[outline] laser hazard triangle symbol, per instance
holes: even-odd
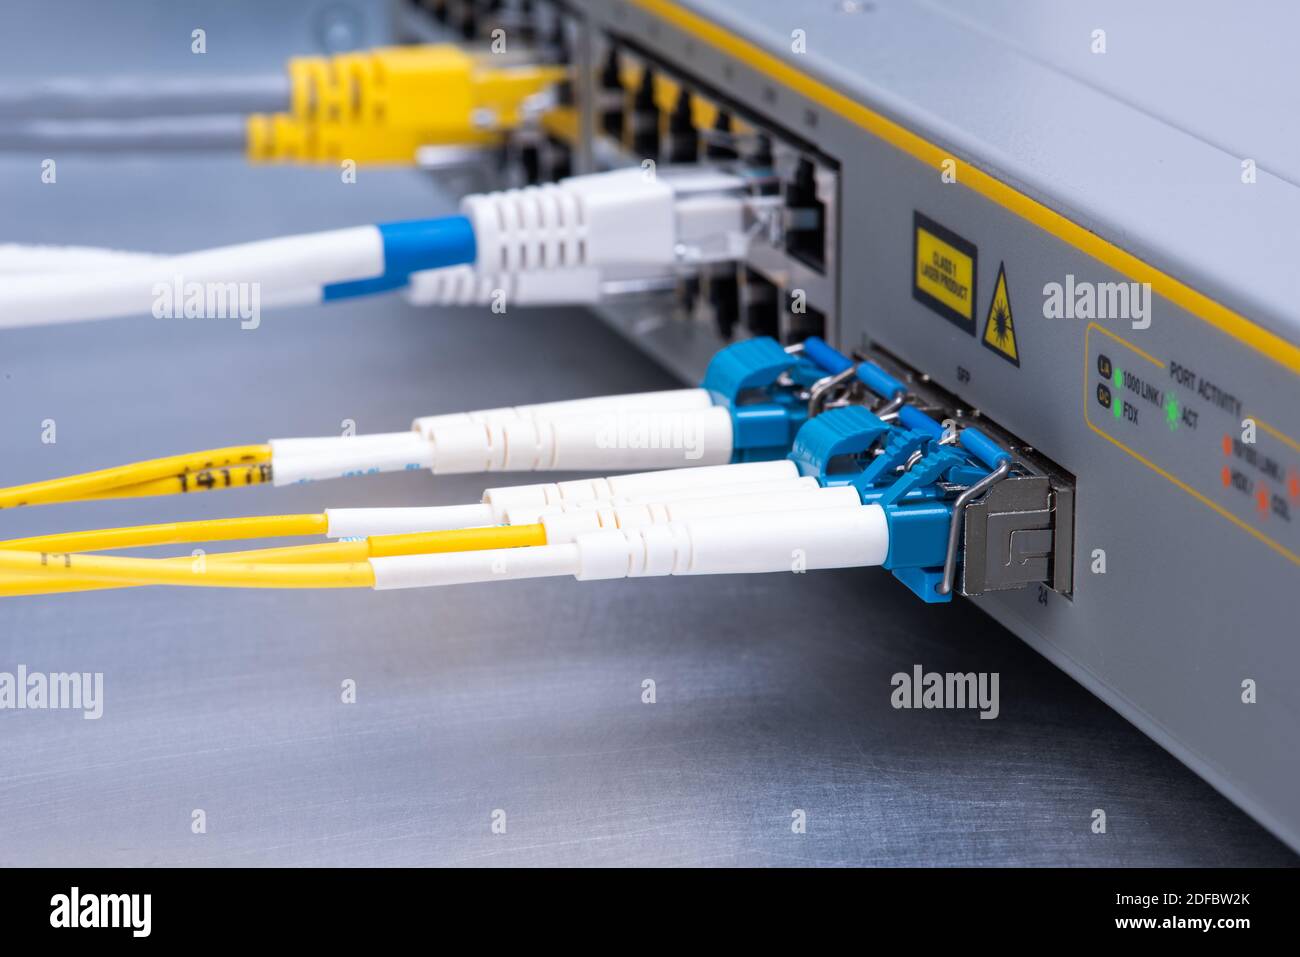
[[[1005,262],[1000,264],[992,299],[987,316],[982,341],[985,346],[1018,367],[1020,363],[1015,329],[1005,273]]]

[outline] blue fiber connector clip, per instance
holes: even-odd
[[[849,485],[856,489],[863,504],[880,504],[889,522],[890,544],[884,566],[927,603],[949,602],[952,595],[938,592],[947,551],[953,508],[941,483],[970,484],[996,466],[983,460],[1001,449],[977,432],[973,447],[939,444],[943,431],[938,422],[916,409],[916,415],[932,424],[932,428],[913,416],[910,421],[885,422],[864,407],[849,406],[828,411],[806,422],[795,436],[790,457],[802,475],[816,476],[823,485]]]
[[[713,356],[701,386],[709,391],[715,404],[731,410],[733,426],[733,462],[760,461],[778,459],[788,455],[795,436],[807,418],[807,403],[798,397],[797,390],[807,388],[829,372],[807,356],[789,353],[770,337],[759,337],[727,346]],[[786,374],[796,388],[781,387],[778,380]]]

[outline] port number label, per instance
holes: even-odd
[[[976,246],[920,213],[914,212],[913,275],[913,297],[970,334],[975,335],[975,317],[977,258]]]

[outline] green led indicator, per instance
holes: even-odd
[[[1176,394],[1170,393],[1167,398],[1165,405],[1165,409],[1166,421],[1170,431],[1175,431],[1178,427],[1180,415],[1180,404]]]
[[[1116,390],[1116,394],[1112,406],[1112,412],[1115,419],[1118,420],[1122,417],[1122,410],[1123,402],[1121,397],[1123,382],[1123,374],[1121,368],[1115,367],[1113,374],[1113,380]]]

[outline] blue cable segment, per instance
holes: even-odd
[[[326,302],[389,291],[404,286],[413,272],[474,262],[478,253],[471,222],[464,215],[384,223],[377,226],[383,242],[384,272],[377,277],[327,285],[323,289],[322,299]]]
[[[851,360],[832,347],[819,337],[811,336],[804,340],[803,344],[805,354],[832,375],[838,374],[852,365]]]
[[[907,391],[905,384],[871,361],[864,361],[858,364],[857,376],[871,391],[886,399],[892,398],[898,393]],[[806,339],[803,344],[806,355],[833,375],[837,374],[852,366],[853,362],[841,352],[832,347],[819,337],[812,336]]]
[[[859,379],[872,391],[885,398],[891,398],[900,392],[907,392],[905,384],[888,373],[882,367],[870,362],[864,362],[859,365],[857,373]]]
[[[962,446],[990,469],[996,469],[1002,462],[1010,460],[1011,456],[991,439],[976,428],[969,427],[962,430],[959,437],[959,441]]]
[[[942,438],[944,431],[942,425],[930,416],[913,406],[905,405],[899,409],[899,421],[909,429],[920,432],[934,439]]]
[[[386,274],[370,279],[331,284],[322,287],[322,303],[377,294],[402,288],[407,284],[408,275],[390,275]]]

